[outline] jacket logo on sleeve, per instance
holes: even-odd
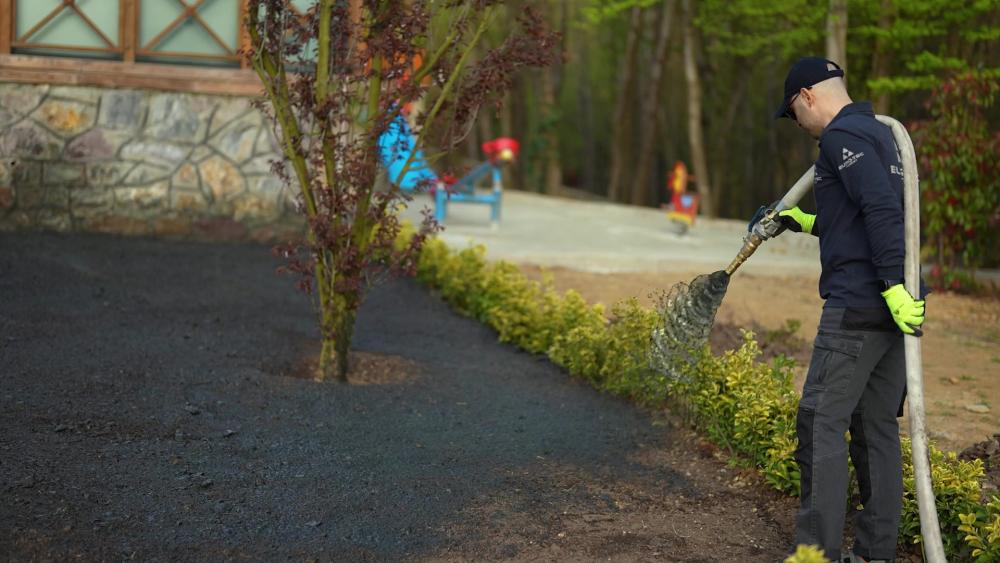
[[[842,170],[851,166],[861,158],[865,155],[863,152],[855,153],[844,147],[842,149],[842,158],[843,162],[839,167],[838,165],[838,170]]]

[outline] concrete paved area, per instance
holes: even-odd
[[[454,248],[462,248],[470,244],[485,244],[490,259],[529,263],[546,266],[558,266],[593,272],[620,272],[713,271],[725,268],[741,248],[747,225],[743,221],[698,219],[693,228],[684,235],[674,234],[664,212],[655,209],[572,199],[509,190],[504,192],[501,221],[498,229],[491,228],[488,206],[458,203],[451,204],[441,238]],[[817,239],[808,235],[786,233],[777,238],[766,242],[740,270],[760,275],[819,274],[819,255]],[[419,196],[404,214],[413,221],[419,221],[419,210],[426,206],[433,207],[433,202],[428,196]]]

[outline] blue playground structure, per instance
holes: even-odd
[[[435,199],[434,218],[442,224],[447,216],[447,204],[454,202],[472,203],[489,205],[491,221],[495,227],[499,224],[502,195],[502,166],[513,161],[519,149],[518,142],[509,138],[499,138],[485,143],[481,146],[488,158],[459,179],[441,178],[432,170],[420,149],[414,153],[415,138],[405,117],[400,114],[379,139],[380,156],[387,170],[390,181],[401,189],[409,192],[428,186]],[[488,176],[493,182],[489,191],[476,190],[476,183]],[[409,168],[404,175],[403,170],[413,154]]]

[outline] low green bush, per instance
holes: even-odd
[[[783,563],[830,563],[830,559],[826,558],[824,552],[816,545],[799,545],[794,553],[785,559]]]
[[[512,263],[486,261],[484,247],[474,246],[455,253],[437,238],[424,245],[418,264],[418,279],[439,291],[441,296],[460,311],[495,328],[501,341],[510,342],[530,352],[545,354],[554,362],[599,388],[649,405],[670,402],[715,443],[727,449],[736,461],[755,466],[774,489],[797,496],[799,492],[799,474],[793,456],[796,445],[795,429],[798,395],[792,383],[792,362],[779,357],[771,365],[760,361],[761,352],[752,333],[745,331],[742,346],[717,357],[707,347],[694,351],[694,359],[675,380],[649,368],[650,334],[660,321],[657,312],[643,309],[634,298],[614,306],[609,320],[601,306],[591,306],[575,291],[556,293],[549,277],[540,282],[527,279]],[[1000,496],[985,503],[981,493],[982,461],[959,461],[954,453],[943,453],[931,445],[930,450],[935,496],[946,552],[952,560],[1000,561]],[[920,533],[909,441],[903,438],[904,498],[900,542],[920,543]],[[812,552],[804,550],[797,561],[814,561]]]
[[[792,382],[792,362],[779,357],[771,366],[759,361],[760,350],[752,332],[743,331],[743,346],[716,357],[707,347],[702,350],[687,374],[673,383],[671,389],[680,402],[689,405],[696,426],[703,430],[716,443],[725,447],[733,454],[743,456],[762,471],[768,483],[781,491],[797,495],[799,491],[799,473],[792,456],[795,448],[795,428],[798,397]]]
[[[959,515],[961,523],[958,527],[958,532],[966,534],[964,540],[971,549],[970,555],[976,563],[983,563],[1000,561],[1000,497],[994,496],[986,505],[976,505],[971,512]]]

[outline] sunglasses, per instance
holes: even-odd
[[[794,101],[798,98],[801,93],[801,88],[800,91],[795,94],[789,101],[788,107],[787,114],[790,118],[797,122],[798,121],[794,111],[793,106]],[[812,88],[811,86],[803,89],[808,90]]]

